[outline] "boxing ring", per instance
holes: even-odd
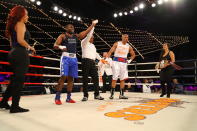
[[[22,91],[23,95],[21,101],[21,106],[31,110],[27,113],[11,114],[6,110],[0,109],[0,131],[25,131],[29,130],[52,131],[106,131],[110,130],[117,131],[145,131],[196,131],[197,127],[196,123],[197,121],[197,96],[196,98],[197,90],[196,86],[197,80],[197,59],[176,61],[178,65],[183,67],[182,71],[177,71],[173,77],[174,78],[178,79],[183,86],[185,92],[181,94],[172,94],[170,99],[159,97],[160,89],[159,76],[154,67],[156,62],[137,63],[135,62],[128,64],[129,77],[126,83],[126,90],[125,94],[130,99],[126,100],[117,99],[120,92],[116,91],[113,100],[109,100],[110,92],[100,94],[106,99],[103,101],[94,100],[93,93],[89,93],[89,98],[87,102],[81,102],[84,93],[78,91],[72,93],[72,97],[76,102],[75,104],[67,103],[65,102],[66,96],[63,92],[62,99],[63,104],[61,106],[54,104],[54,92],[34,93],[32,90],[28,91],[29,88],[35,88],[44,89],[48,88],[53,89],[59,77],[59,63],[60,59],[56,59],[60,54],[47,47],[53,44],[57,34],[59,34],[64,31],[62,27],[67,23],[73,23],[73,21],[69,20],[64,21],[52,16],[53,12],[49,11],[48,14],[42,10],[30,4],[24,6],[38,16],[30,16],[31,21],[28,24],[34,37],[31,39],[31,43],[36,42],[39,56],[30,56],[30,59],[34,59],[34,61],[43,61],[42,64],[38,65],[31,63],[30,70],[26,75],[28,79],[25,83],[25,90]],[[188,42],[188,37],[166,36],[139,31],[135,31],[124,28],[118,28],[111,24],[101,25],[100,23],[95,30],[97,33],[95,43],[98,51],[109,51],[110,46],[108,42],[113,43],[119,39],[119,31],[126,33],[132,36],[131,41],[135,46],[143,55],[160,50],[158,45],[160,41],[168,41],[172,43],[172,47]],[[5,17],[10,8],[17,4],[23,5],[25,3],[20,1],[18,2],[20,3],[3,0],[0,3],[1,8],[6,12],[0,12],[0,15]],[[7,76],[13,75],[9,70],[9,64],[6,59],[1,57],[0,62],[0,66],[6,67],[4,71],[0,70],[0,75]],[[82,84],[81,77],[81,62],[78,62],[79,66],[79,80],[75,80],[73,90],[81,88]],[[6,42],[2,45],[4,50],[0,50],[0,56],[7,55],[9,48]],[[86,29],[86,27],[82,24],[76,23],[76,29]],[[144,85],[149,89],[153,87],[149,93],[142,93]],[[7,78],[6,81],[1,81],[0,85],[5,85],[9,84],[9,80]],[[0,35],[0,39],[8,40],[4,36]],[[0,20],[0,24],[5,24],[3,20]],[[56,64],[47,64],[47,62],[54,63],[58,63]],[[0,28],[1,33],[5,31]],[[90,79],[90,86],[93,84]],[[103,30],[108,33],[103,34]],[[48,31],[49,26],[52,30]],[[46,21],[51,24],[45,24]],[[36,78],[36,80],[32,81],[30,80]],[[41,20],[44,24],[40,24]],[[43,53],[47,51],[47,55]],[[144,82],[144,80],[148,80],[148,82]],[[104,42],[106,44],[100,44]]]
[[[55,105],[54,100],[54,94],[34,95],[23,96],[21,102],[22,106],[29,108],[31,111],[28,113],[10,115],[7,111],[0,111],[0,129],[8,131],[17,130],[15,131],[35,130],[50,131],[59,130],[57,131],[69,130],[76,131],[80,129],[82,131],[92,130],[96,131],[103,130],[112,130],[116,131],[121,130],[127,131],[134,130],[144,131],[144,129],[149,130],[157,130],[164,131],[168,130],[175,131],[185,131],[183,130],[193,131],[197,128],[196,124],[197,120],[197,115],[196,111],[197,107],[197,97],[194,95],[172,94],[171,99],[164,98],[160,98],[158,93],[150,93],[128,92],[124,93],[130,98],[127,100],[118,99],[119,92],[116,92],[114,101],[109,99],[110,93],[108,92],[101,95],[106,99],[103,101],[98,101],[93,99],[93,93],[89,93],[90,95],[89,100],[85,103],[80,101],[83,95],[81,92],[76,92],[72,94],[77,103],[73,104],[64,103],[60,106]],[[140,85],[159,85],[159,83],[145,83],[136,81],[140,79],[158,79],[159,77],[154,68],[144,70],[147,67],[153,67],[157,62],[151,62],[147,63],[132,63],[128,65],[129,75],[129,79],[133,79],[135,82],[128,81],[127,86],[131,85],[135,86]],[[194,63],[188,65],[194,65],[192,66],[183,68],[183,70],[194,70],[193,74],[187,75],[180,75],[178,76],[183,77],[196,80],[196,60],[188,60],[186,61]],[[41,74],[27,73],[26,76],[31,77],[42,77],[52,79],[60,77],[56,74]],[[30,68],[39,68],[43,70],[55,70],[59,71],[59,67],[54,67],[35,65],[29,65]],[[26,86],[31,85],[39,85],[43,88],[42,86],[47,86],[56,85],[57,83],[24,82]],[[35,56],[30,57],[43,60],[46,59],[52,61],[59,61],[59,59],[47,57]],[[9,63],[5,61],[0,61],[0,65],[9,66]],[[3,75],[12,75],[12,72],[0,72]],[[83,84],[75,81],[74,85],[80,86]],[[0,50],[0,53],[8,53],[8,51]],[[8,82],[0,82],[0,84],[8,84]],[[62,99],[64,99],[65,94],[62,94]],[[145,67],[139,67],[144,65]],[[150,75],[145,75],[147,73]]]

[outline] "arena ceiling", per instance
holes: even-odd
[[[76,28],[76,33],[86,29],[86,24],[89,25],[92,19],[98,19],[100,21],[95,30],[95,44],[98,52],[101,53],[105,51],[109,51],[114,42],[120,40],[120,33],[128,33],[130,37],[130,41],[135,49],[137,53],[140,58],[147,54],[153,53],[161,49],[161,43],[165,41],[170,43],[172,47],[184,44],[189,42],[189,37],[192,31],[193,27],[192,19],[194,12],[194,8],[189,8],[192,4],[182,5],[178,8],[173,6],[166,7],[166,5],[160,8],[147,8],[143,11],[141,11],[132,15],[125,16],[118,18],[113,18],[113,13],[131,9],[135,6],[135,4],[140,2],[140,0],[123,0],[125,1],[115,0],[47,0],[40,0],[43,4],[40,6],[33,4],[27,0],[0,0],[0,9],[2,10],[0,14],[1,17],[0,22],[0,38],[1,44],[0,48],[5,50],[9,50],[9,44],[7,40],[4,35],[6,18],[10,8],[17,4],[23,5],[28,9],[30,18],[27,26],[31,33],[32,38],[30,44],[37,42],[35,47],[37,51],[37,55],[45,56],[50,57],[59,57],[62,53],[53,49],[53,44],[58,35],[65,31],[64,26],[69,23],[73,23]],[[63,17],[54,11],[53,10],[54,5],[61,7],[65,11],[81,17],[83,20],[83,22],[79,22],[75,20],[71,19],[67,17]],[[81,55],[80,43],[78,46],[78,55]],[[147,0],[141,0],[142,1],[147,3]],[[181,10],[184,6],[185,11]]]

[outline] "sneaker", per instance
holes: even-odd
[[[128,99],[128,97],[121,95],[120,94],[119,99]]]
[[[0,108],[5,108],[6,110],[10,109],[10,105],[7,103],[0,102]]]
[[[66,102],[69,103],[75,103],[77,102],[71,99],[67,99]]]
[[[18,113],[29,112],[29,109],[25,109],[18,106],[19,107],[11,107],[10,109],[10,113]]]
[[[61,100],[55,100],[55,104],[57,105],[61,105],[62,104]]]
[[[82,97],[84,98],[80,101],[87,101],[88,99],[88,97]]]
[[[94,99],[103,100],[105,99],[99,95],[97,96],[95,96]]]
[[[110,96],[109,99],[114,99],[114,97],[112,96]]]

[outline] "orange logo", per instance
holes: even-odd
[[[146,118],[144,115],[148,115],[157,113],[160,110],[167,107],[172,103],[178,102],[180,100],[176,99],[172,99],[164,98],[160,98],[162,99],[158,99],[154,100],[141,104],[137,106],[131,106],[127,108],[123,108],[122,110],[118,110],[114,112],[105,113],[105,116],[116,118],[124,118],[126,120],[131,120],[135,121],[138,120],[142,120]]]

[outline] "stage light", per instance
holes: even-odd
[[[130,10],[130,14],[133,14],[133,10]]]
[[[163,4],[163,0],[158,0],[158,4],[160,5]]]
[[[114,17],[116,18],[118,16],[117,13],[114,13]]]
[[[35,2],[35,0],[30,0],[31,2]]]
[[[124,12],[124,15],[128,15],[128,13],[126,12]]]
[[[119,16],[122,16],[123,15],[121,11],[119,14]]]
[[[63,12],[61,9],[57,12],[60,14],[64,13]]]
[[[41,1],[37,1],[36,3],[39,7],[41,5]]]
[[[75,16],[73,17],[74,21],[77,17]]]
[[[72,15],[69,15],[69,18],[72,18]]]
[[[140,9],[136,6],[135,8],[134,6],[134,10],[137,11]]]
[[[81,21],[81,17],[78,17],[77,20],[80,21]]]
[[[65,13],[63,13],[64,18],[66,16],[68,15]]]
[[[54,9],[54,11],[58,11],[58,7],[56,6],[52,9]]]
[[[156,7],[156,4],[154,3],[151,4],[152,7]]]
[[[145,6],[142,2],[139,6],[140,9],[143,9]]]

